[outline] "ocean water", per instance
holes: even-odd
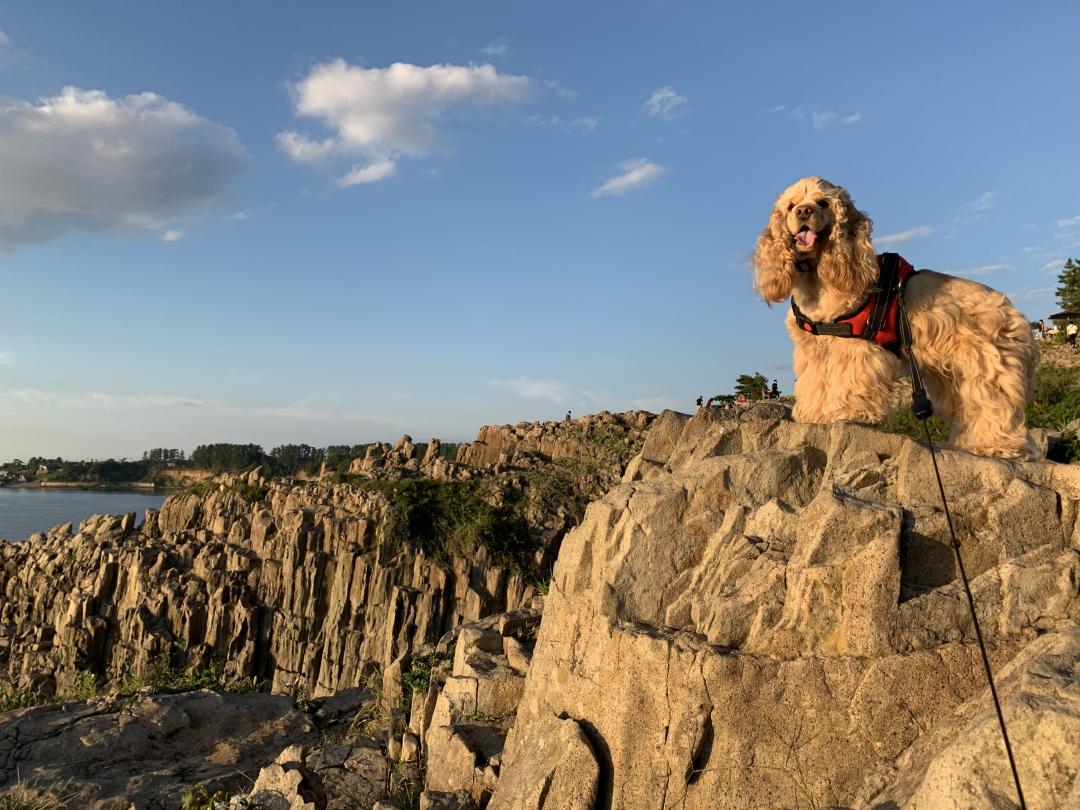
[[[141,524],[144,509],[160,507],[166,495],[162,493],[150,493],[127,490],[95,490],[16,488],[0,487],[0,540],[23,540],[35,532],[46,531],[56,525],[71,522],[77,531],[79,522],[94,514],[121,514],[135,511]]]

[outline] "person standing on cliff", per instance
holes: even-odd
[[[564,421],[566,422],[570,422],[571,420],[571,412],[569,409],[566,413]]]

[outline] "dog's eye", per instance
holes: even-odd
[[[788,207],[787,205],[787,210],[790,211],[794,208],[794,203],[789,203]]]
[[[829,206],[829,201],[826,199],[822,199],[817,202],[817,205],[821,208],[828,208]]]

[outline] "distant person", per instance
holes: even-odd
[[[763,386],[761,390],[761,397],[764,401],[770,398],[770,391],[767,383],[763,383]]]
[[[564,421],[569,422],[571,421],[571,412],[569,409],[566,413]]]
[[[696,400],[696,407],[700,410],[703,406],[703,396],[699,395]]]
[[[1078,327],[1071,319],[1066,328],[1067,343],[1074,348],[1076,347]]]
[[[739,405],[744,405],[748,402],[747,398],[745,394],[740,392],[736,398],[735,402]]]
[[[770,390],[770,398],[775,399],[779,399],[779,394],[778,383],[775,378],[772,382]]]
[[[1040,339],[1045,339],[1046,333],[1047,328],[1043,319],[1038,320],[1038,326],[1040,335]]]

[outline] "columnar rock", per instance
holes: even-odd
[[[125,532],[122,518],[90,518],[75,535],[59,529],[23,544],[0,544],[0,679],[47,693],[69,689],[85,671],[107,680],[164,666],[202,667],[216,661],[231,675],[268,679],[275,690],[319,695],[360,684],[365,668],[384,665],[408,653],[416,644],[432,643],[459,624],[530,602],[534,591],[520,575],[492,562],[482,548],[469,560],[436,561],[411,546],[396,548],[382,542],[388,502],[382,496],[346,485],[288,485],[262,481],[266,498],[252,503],[240,493],[233,478],[224,477],[211,494],[169,497],[158,514],[150,514],[141,533]]]
[[[761,405],[734,417],[662,415],[620,485],[589,506],[584,520],[563,542],[527,680],[505,751],[491,810],[578,806],[606,808],[765,808],[811,806],[935,808],[1010,806],[1011,780],[996,731],[967,605],[959,585],[928,451],[915,441],[854,425],[797,425],[777,405]],[[1031,807],[1073,808],[1080,793],[1080,693],[1077,682],[1080,653],[1080,466],[990,460],[946,449],[939,460],[993,664],[998,674]],[[569,799],[557,805],[550,799],[555,786]]]
[[[512,463],[516,454],[538,453],[550,460],[582,460],[607,465],[613,462],[625,461],[635,454],[653,418],[652,414],[641,411],[613,414],[606,411],[567,422],[523,422],[516,425],[490,426],[481,428],[475,441],[458,447],[456,462],[477,467]]]

